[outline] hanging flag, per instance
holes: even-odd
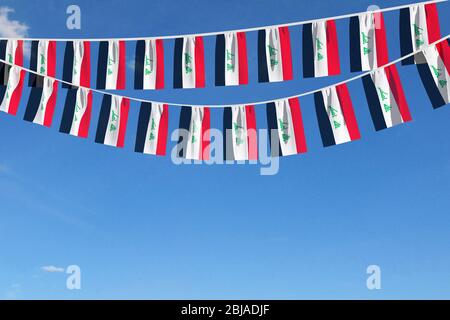
[[[29,73],[29,87],[42,87],[45,85],[43,76],[55,77],[56,71],[56,41],[39,40],[41,41],[32,41],[31,53],[30,62],[30,69],[38,73],[38,75],[33,73]]]
[[[439,40],[441,37],[438,13],[436,3],[430,4],[416,4],[404,9],[400,10],[400,33],[401,55],[404,56],[420,50],[429,44]],[[427,62],[423,59],[423,55],[419,55],[415,56],[402,60],[402,65],[419,64],[424,64]]]
[[[438,108],[449,103],[450,103],[450,88],[449,84],[450,78],[450,45],[448,41],[443,41],[431,46],[423,49],[423,54],[427,64],[418,64],[417,67],[422,81],[424,85],[430,100],[434,108]]]
[[[31,89],[27,106],[24,117],[24,120],[48,127],[52,125],[53,116],[56,104],[58,85],[57,81],[48,77],[44,77],[42,81],[42,87],[35,87]]]
[[[91,117],[92,109],[92,92],[88,89],[79,87],[81,88],[69,89],[67,92],[66,100],[60,128],[60,132],[83,138],[87,138],[88,136]]]
[[[164,55],[163,40],[159,39],[148,39],[146,40],[139,40],[136,45],[135,64],[135,89],[164,89]]]
[[[99,50],[97,76],[97,88],[102,89],[121,90],[125,89],[125,78],[126,56],[126,48],[125,41],[110,40],[100,42]]]
[[[216,86],[224,86],[243,85],[248,84],[248,72],[247,55],[246,36],[245,32],[229,32],[216,37]]]
[[[293,76],[291,51],[290,36],[288,27],[273,27],[271,28],[267,28],[259,31],[258,36],[258,54],[259,76],[259,82],[274,82],[292,80]]]
[[[182,107],[180,115],[180,129],[184,130],[189,133],[184,137],[183,132],[180,133],[180,138],[178,144],[178,155],[183,158],[195,160],[208,160],[210,151],[209,144],[210,146],[210,110],[206,107]]]
[[[189,37],[179,38],[175,40],[174,65],[174,88],[201,88],[205,87],[205,76],[204,53],[204,48],[203,37],[199,36],[200,37]]]
[[[340,74],[340,65],[337,34],[336,29],[336,25],[334,20],[329,20],[327,21],[320,21],[304,25],[303,30],[303,65],[304,77],[320,77]]]
[[[351,72],[367,71],[375,69],[389,63],[385,26],[383,15],[381,12],[366,12],[350,19],[350,58]]]
[[[342,84],[334,87],[324,89],[319,92],[315,93],[315,97],[316,113],[324,147],[335,145],[355,140],[360,139],[360,134],[354,113],[352,102],[346,84]]]
[[[234,160],[238,161],[251,160],[257,160],[257,155],[258,151],[257,146],[256,118],[255,113],[254,106],[250,105],[246,106],[242,105],[243,106],[235,106],[224,108],[224,117],[223,121],[224,125],[224,156],[225,160]]]
[[[23,40],[0,40],[0,59],[6,61],[6,64],[0,63],[0,85],[6,85],[8,81],[9,77],[9,71],[12,65],[23,66]]]
[[[21,97],[25,75],[25,71],[17,66],[14,66],[9,69],[8,76],[8,81],[6,87],[1,85],[0,90],[0,96],[2,100],[0,107],[0,111],[2,111],[16,116],[19,105]]]
[[[390,65],[390,66],[374,71],[372,74],[365,76],[362,79],[367,101],[375,128],[377,131],[395,126],[395,125],[410,121],[412,120],[402,85],[397,69],[395,65]]]
[[[271,154],[273,157],[278,156],[286,156],[303,153],[307,152],[307,148],[300,105],[298,97],[289,99],[278,100],[267,104],[267,110],[266,108],[271,148]],[[277,139],[279,148],[275,149],[273,147],[274,140],[271,139]],[[277,133],[277,138],[272,136],[274,129]]]
[[[151,103],[143,102],[140,109],[138,127],[135,148],[135,152],[149,154],[164,156],[166,153],[166,149],[168,133],[168,104]]]
[[[96,136],[96,143],[122,148],[124,145],[127,123],[130,102],[128,98],[112,95],[104,95],[99,118]]]
[[[90,57],[90,42],[86,41],[71,41],[66,43],[65,53],[64,57],[63,76],[63,80],[73,84],[73,86],[63,83],[62,86],[64,88],[75,88],[79,86],[90,87],[90,70],[91,66]]]

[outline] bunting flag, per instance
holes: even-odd
[[[428,47],[423,50],[424,59],[426,60],[427,64],[418,64],[417,67],[422,81],[424,85],[430,100],[434,108],[438,108],[449,103],[450,103],[450,88],[449,84],[450,78],[450,45],[448,41],[442,41],[433,46]]]
[[[71,41],[66,43],[65,53],[64,57],[63,76],[63,80],[73,84],[73,86],[63,83],[62,86],[64,88],[76,88],[79,86],[90,87],[90,69],[91,65],[90,58],[90,42],[86,41]]]
[[[204,51],[203,37],[199,36],[197,37],[190,37],[178,38],[175,40],[174,61],[174,88],[201,88],[205,87],[205,74]]]
[[[389,62],[385,26],[383,13],[379,12],[366,12],[350,19],[350,56],[351,72],[369,71],[381,67]]]
[[[42,81],[42,87],[35,87],[31,89],[27,106],[24,117],[24,120],[48,127],[51,127],[54,112],[56,104],[57,95],[58,87],[58,82],[52,78],[44,77]]]
[[[89,89],[83,88],[76,88],[74,89],[69,89],[67,92],[66,100],[60,128],[60,132],[83,138],[87,138],[88,136],[92,110],[92,93]]]
[[[223,120],[224,128],[224,156],[225,160],[234,160],[238,161],[251,160],[257,160],[257,155],[258,151],[257,144],[256,118],[255,113],[254,106],[250,105],[246,106],[242,105],[243,106],[233,106],[224,108],[224,116]]]
[[[126,48],[125,41],[110,40],[100,42],[99,46],[99,50],[97,74],[97,89],[117,90],[121,90],[125,89]]]
[[[166,154],[166,149],[168,133],[168,104],[149,103],[145,102],[141,104],[135,148],[135,152],[163,156]]]
[[[23,40],[0,40],[0,59],[5,61],[10,65],[4,64],[0,64],[0,85],[7,85],[9,77],[9,70],[11,65],[23,66]]]
[[[30,69],[38,73],[39,75],[32,73],[29,74],[29,87],[42,87],[48,84],[43,83],[47,81],[43,76],[55,77],[56,73],[56,41],[39,40],[41,41],[32,41],[31,53],[30,62]]]
[[[216,86],[226,86],[243,85],[248,84],[248,70],[247,55],[246,36],[245,32],[229,32],[216,37]]]
[[[135,64],[135,89],[145,90],[150,89],[164,89],[164,55],[163,40],[159,39],[148,39],[146,40],[139,40],[136,45]]]
[[[355,140],[360,139],[360,134],[356,120],[351,99],[346,84],[342,84],[334,87],[324,89],[319,92],[315,93],[315,97],[316,113],[324,147],[340,144]]]
[[[184,158],[194,160],[208,160],[210,151],[209,144],[210,146],[210,111],[208,107],[182,107],[180,115],[180,129],[184,130],[188,133],[185,137],[181,131],[180,134],[180,138],[178,144],[178,156]]]
[[[267,28],[259,31],[258,36],[258,54],[259,76],[259,82],[274,82],[292,80],[293,76],[291,51],[290,36],[288,27],[274,27],[272,28]]]
[[[304,25],[303,30],[303,65],[304,77],[321,77],[341,74],[340,73],[340,65],[338,45],[338,39],[336,29],[336,25],[334,20],[330,20],[326,21],[320,21]]]
[[[390,65],[390,66],[374,71],[373,73],[362,78],[364,88],[371,115],[375,128],[377,131],[395,126],[395,125],[410,121],[412,120],[404,92],[397,69],[395,65]]]
[[[401,53],[403,57],[413,52],[421,50],[425,46],[439,40],[441,37],[437,7],[435,3],[430,4],[416,4],[404,9],[400,10],[400,35]],[[423,55],[418,55],[403,60],[402,65],[419,64],[424,64],[427,62],[423,59]]]
[[[122,148],[124,145],[127,123],[130,103],[129,99],[120,96],[112,95],[104,95],[101,108],[96,135],[96,143]]]
[[[307,148],[300,105],[298,98],[287,99],[279,100],[269,103],[266,108],[268,123],[269,134],[271,143],[271,156],[286,156],[303,153],[307,152]],[[274,137],[272,137],[273,130],[276,130],[277,134],[279,149],[273,149],[273,141]]]
[[[0,107],[0,111],[2,111],[16,116],[19,105],[21,97],[25,75],[25,71],[19,67],[13,66],[9,69],[8,75],[8,79],[7,86],[0,86],[0,96],[2,100]]]

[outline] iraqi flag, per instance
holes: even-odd
[[[247,57],[246,32],[229,32],[217,36],[216,41],[216,86],[226,86],[243,85],[248,84],[248,68]]]
[[[188,37],[178,38],[175,40],[174,59],[174,88],[201,88],[205,87],[205,74],[204,51],[203,37],[199,36],[200,37]]]
[[[307,148],[302,117],[298,98],[280,100],[267,104],[267,116],[270,140],[271,142],[271,156],[286,156],[303,153],[307,152]],[[275,138],[278,142],[279,148],[275,149],[274,144]],[[276,129],[277,136],[275,137],[272,135],[275,131]]]
[[[163,156],[166,154],[166,150],[168,133],[168,114],[169,112],[167,104],[151,103],[143,102],[140,109],[138,127],[135,148],[135,152]]]
[[[24,117],[24,120],[48,127],[51,127],[52,122],[55,109],[57,96],[58,86],[58,82],[52,78],[44,77],[42,81],[42,87],[35,87],[31,89],[27,106]]]
[[[44,76],[55,77],[56,73],[56,41],[39,40],[41,41],[32,41],[30,64],[30,69],[36,72],[38,74],[29,73],[29,87],[42,87],[46,85]]]
[[[438,13],[436,3],[430,4],[416,4],[404,9],[400,10],[400,33],[401,55],[404,56],[420,50],[429,44],[439,40],[441,37]],[[418,64],[422,64],[426,63],[422,55],[416,55],[401,61],[403,65]]]
[[[385,27],[383,13],[379,12],[366,12],[350,19],[350,56],[351,72],[367,71],[375,69],[384,65],[389,62]]]
[[[16,116],[19,105],[21,97],[25,75],[25,71],[17,66],[13,66],[9,68],[8,77],[8,81],[6,86],[0,86],[0,96],[1,98],[0,111],[2,111]]]
[[[292,59],[291,52],[289,29],[288,27],[273,27],[260,30],[258,33],[258,48],[259,82],[276,82],[289,80],[293,79]]]
[[[320,21],[304,25],[303,30],[303,65],[304,77],[321,77],[341,74],[340,73],[340,65],[337,34],[336,29],[336,25],[334,20],[329,20],[327,21]]]
[[[150,89],[164,89],[164,55],[163,40],[159,39],[148,39],[146,40],[139,40],[136,45],[135,64],[135,89],[145,90]]]
[[[224,128],[224,152],[225,160],[234,160],[238,161],[251,160],[257,160],[257,155],[258,151],[257,144],[256,118],[255,113],[254,106],[250,105],[246,106],[242,105],[243,106],[235,106],[224,108],[224,116],[223,120]]]
[[[96,136],[96,143],[122,148],[124,145],[127,123],[130,103],[129,99],[120,96],[112,95],[104,95],[99,118]]]
[[[63,76],[63,80],[67,82],[72,83],[72,85],[62,84],[63,88],[75,88],[79,86],[86,87],[90,87],[90,70],[91,66],[90,57],[90,42],[84,41],[71,41],[66,43],[65,53],[64,57]]]
[[[88,136],[91,117],[92,109],[92,93],[88,88],[81,88],[68,89],[60,128],[60,132],[83,138],[87,138]]]
[[[367,101],[375,128],[377,131],[395,126],[402,123],[407,122],[412,120],[408,105],[397,69],[395,65],[390,65],[390,66],[376,70],[371,74],[363,77],[362,79]]]
[[[210,111],[208,107],[182,107],[180,115],[180,129],[185,131],[180,133],[180,138],[178,144],[178,156],[184,158],[194,160],[208,160],[210,156]]]
[[[422,81],[434,108],[438,108],[449,103],[450,101],[450,87],[449,83],[450,79],[450,46],[449,42],[444,40],[445,41],[440,42],[433,46],[423,49],[423,56],[427,63],[428,64],[418,64],[417,67]]]
[[[99,49],[97,75],[97,89],[117,90],[121,90],[125,89],[126,54],[126,48],[125,41],[110,40],[100,42]]]
[[[23,40],[0,40],[0,59],[4,60],[7,64],[0,63],[0,85],[6,85],[8,81],[9,77],[9,71],[12,65],[23,66]]]
[[[315,93],[315,97],[316,113],[324,147],[345,143],[351,141],[360,139],[360,135],[351,99],[346,84],[336,86],[324,89],[319,92]]]

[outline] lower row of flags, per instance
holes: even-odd
[[[381,130],[412,120],[406,98],[396,66],[390,65],[376,70],[362,78],[363,85],[371,116],[376,130]],[[360,139],[360,134],[348,86],[344,83],[323,89],[314,94],[316,111],[320,132],[324,146],[336,145]],[[306,141],[299,98],[277,100],[267,104],[267,117],[269,133],[278,141],[276,148],[272,147],[272,155],[284,156],[303,153],[307,151]],[[257,141],[255,108],[251,105],[224,107],[224,153],[227,160],[257,160]],[[449,103],[450,93],[450,44],[445,40],[423,50],[420,57],[427,62],[417,66],[428,95],[435,108]],[[168,125],[169,109],[167,104],[142,102],[140,112],[134,151],[147,154],[165,155],[168,136]],[[187,107],[182,107],[179,126],[188,134],[179,137],[179,156],[189,159],[204,160],[209,159],[210,133],[210,111],[208,107]],[[124,146],[130,103],[130,99],[117,95],[103,94],[95,142],[120,148]],[[88,137],[92,111],[92,92],[89,88],[80,87],[68,89],[60,128],[60,132],[84,138]],[[24,116],[25,121],[51,127],[58,93],[58,80],[47,77],[41,77],[42,87],[32,87]],[[8,80],[7,86],[0,86],[0,111],[16,115],[21,98],[25,72],[21,67],[2,65]],[[200,81],[194,77],[185,81]]]

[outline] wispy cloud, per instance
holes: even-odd
[[[52,273],[61,273],[65,272],[65,269],[61,267],[57,267],[52,265],[47,265],[49,266],[42,266],[41,269],[42,271]]]
[[[26,37],[28,32],[29,27],[25,23],[15,20],[10,20],[9,14],[14,12],[14,9],[7,7],[0,7],[0,37],[8,37],[15,38]]]
[[[17,299],[20,294],[22,291],[21,285],[18,283],[12,283],[5,293],[4,297],[6,298],[4,299],[12,300]]]

